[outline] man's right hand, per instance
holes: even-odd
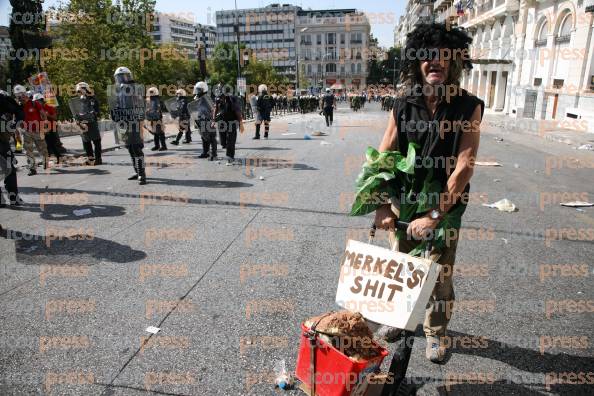
[[[378,229],[389,230],[393,230],[395,227],[395,221],[397,217],[391,209],[391,204],[385,204],[381,206],[376,210],[375,219],[375,224]]]

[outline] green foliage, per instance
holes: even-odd
[[[126,66],[132,71],[135,81],[146,86],[157,86],[164,96],[173,95],[177,87],[190,88],[201,77],[197,61],[190,61],[187,53],[172,45],[156,46],[149,32],[154,18],[155,0],[122,0],[120,6],[113,5],[110,0],[71,0],[68,4],[62,5],[56,10],[64,14],[82,16],[59,24],[52,33],[55,37],[52,56],[44,62],[44,67],[53,85],[57,87],[58,99],[60,103],[59,114],[60,119],[71,118],[68,106],[61,106],[74,94],[73,89],[77,82],[84,81],[90,85],[98,99],[103,113],[107,112],[107,87],[113,83],[113,73],[118,66]],[[65,56],[69,50],[71,56]]]
[[[210,59],[207,62],[207,72],[209,76],[209,81],[211,85],[221,83],[225,85],[235,86],[237,78],[237,45],[230,43],[218,43],[215,47]],[[240,46],[240,49],[244,49],[246,46]]]
[[[252,86],[256,86],[260,84],[267,84],[272,93],[280,93],[282,92],[272,92],[278,90],[278,87],[282,85],[286,86],[289,82],[287,78],[279,74],[270,62],[254,60],[249,63],[244,72],[248,85]],[[281,93],[286,95],[286,91]]]
[[[30,18],[31,20],[20,18],[16,18],[10,20],[9,32],[10,38],[14,49],[24,49],[28,50],[31,57],[27,59],[12,59],[9,64],[9,69],[12,82],[12,85],[23,82],[30,76],[40,70],[40,65],[38,53],[41,49],[49,47],[51,41],[45,31],[45,26],[41,18]],[[11,0],[12,12],[16,15],[26,15],[41,16],[43,11],[42,8],[42,1],[22,0]],[[24,23],[25,20],[30,23]]]
[[[395,82],[397,85],[399,81],[399,62],[401,50],[399,47],[393,47],[388,50],[385,59],[377,59],[373,58],[369,60],[368,68],[369,72],[367,81],[368,85],[391,85]]]

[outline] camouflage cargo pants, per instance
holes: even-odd
[[[30,169],[36,169],[36,162],[34,148],[35,147],[40,155],[43,157],[44,165],[47,163],[48,157],[48,152],[46,144],[44,137],[40,134],[36,133],[25,132],[23,138],[24,136],[24,146],[26,154],[28,164]]]

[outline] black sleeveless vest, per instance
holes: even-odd
[[[457,96],[451,96],[449,102],[442,100],[438,105],[432,119],[429,113],[422,95],[410,95],[397,98],[393,110],[393,114],[397,127],[398,150],[403,154],[407,154],[409,142],[415,142],[420,146],[416,153],[415,182],[412,190],[416,193],[421,192],[428,170],[433,168],[433,179],[439,180],[444,192],[449,176],[454,171],[453,161],[457,159],[462,131],[464,127],[464,120],[467,128],[470,124],[470,119],[477,105],[481,105],[481,118],[484,112],[484,103],[481,99],[460,88]],[[465,192],[469,191],[470,186],[466,185]]]

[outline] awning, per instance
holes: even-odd
[[[333,84],[330,88],[334,90],[340,90],[344,89],[344,88],[343,84],[338,83],[334,83],[336,84]]]

